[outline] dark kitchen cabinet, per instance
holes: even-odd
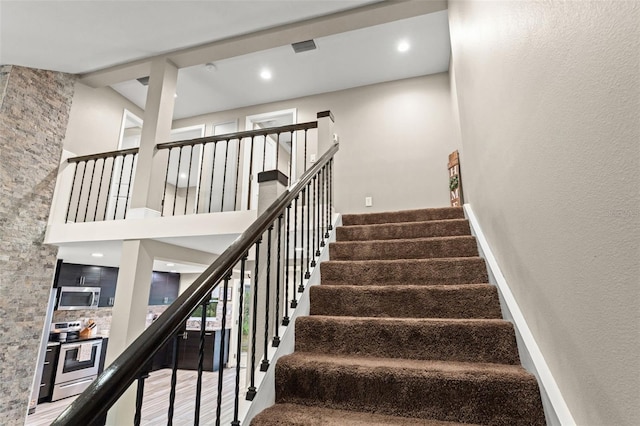
[[[188,330],[183,336],[178,339],[178,369],[197,370],[198,366],[200,335],[200,331],[194,331]],[[219,365],[221,346],[221,340],[222,334],[220,329],[215,331],[205,331],[204,348],[203,371],[218,371]],[[229,348],[230,329],[225,329],[225,342],[223,363],[225,366],[228,362]]]
[[[102,267],[98,266],[63,263],[61,266],[56,287],[71,286],[94,287],[100,287],[100,276]]]
[[[40,386],[38,401],[38,403],[45,401],[50,401],[54,382],[56,367],[60,345],[50,345],[52,346],[47,346]]]
[[[152,273],[152,279],[149,297],[149,305],[167,305],[173,303],[178,296],[180,283],[180,275],[177,273],[155,272]]]
[[[117,281],[118,273],[118,268],[112,267],[101,267],[100,279],[100,283],[101,291],[100,296],[99,307],[108,307],[113,306],[115,299],[115,293]]]

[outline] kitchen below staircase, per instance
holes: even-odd
[[[546,425],[537,380],[520,365],[513,325],[502,319],[497,289],[488,283],[487,270],[461,208],[437,208],[384,213],[343,215],[343,227],[336,228],[336,242],[330,245],[330,261],[321,264],[321,284],[310,288],[310,316],[298,318],[295,325],[295,353],[279,358],[276,367],[276,404],[254,418],[251,425],[447,425],[464,424],[501,425]]]

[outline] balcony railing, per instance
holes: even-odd
[[[215,413],[215,424],[240,425],[242,420],[239,408],[242,400],[253,400],[261,385],[255,377],[260,372],[274,368],[271,348],[279,346],[283,334],[293,324],[290,320],[320,255],[327,247],[327,241],[332,230],[333,176],[333,159],[339,147],[335,144],[293,185],[273,202],[241,236],[213,262],[211,266],[152,324],[53,422],[55,426],[89,424],[105,414],[133,383],[137,381],[137,396],[135,400],[135,412],[129,420],[119,419],[124,424],[141,425],[145,410],[144,389],[149,362],[163,345],[173,342],[174,353],[170,388],[166,402],[166,424],[173,424],[176,410],[176,394],[178,379],[177,351],[175,340],[192,312],[201,306],[200,336],[197,375],[195,379],[196,395],[186,409],[194,425],[202,423],[214,424],[213,420],[202,420],[201,416]],[[235,368],[226,370],[234,375],[234,380],[229,382],[231,389],[224,393],[223,367],[227,333],[221,333],[221,349],[219,353],[219,369],[215,388],[203,394],[203,363],[206,329],[206,314],[212,291],[217,288],[223,309],[222,330],[226,329],[226,321],[236,325],[234,344],[238,353],[242,351],[243,323],[251,324],[247,346],[247,366],[242,367],[238,355]],[[244,288],[247,279],[251,281],[250,310],[237,309],[235,314],[227,319],[226,302],[231,295],[231,281],[234,271],[239,271],[240,288]],[[234,296],[240,298],[239,306],[243,306],[244,291]],[[202,409],[208,401],[216,407]]]
[[[257,196],[256,177],[260,171],[277,169],[290,176],[292,181],[303,174],[311,163],[310,147],[317,139],[318,122],[304,123],[207,137],[183,141],[157,144],[153,167],[162,167],[164,175],[160,216],[168,216],[256,209]],[[135,183],[138,149],[129,149],[71,158],[67,161],[75,165],[65,222],[84,222],[126,219],[131,202],[132,188]]]

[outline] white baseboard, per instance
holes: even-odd
[[[481,256],[485,259],[488,270],[490,283],[495,285],[498,289],[505,319],[513,322],[516,332],[520,357],[523,366],[537,377],[540,387],[543,404],[548,425],[575,426],[576,424],[551,372],[535,340],[500,268],[480,227],[478,220],[469,204],[464,204],[465,214],[470,223],[472,233],[476,238]]]

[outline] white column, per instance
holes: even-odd
[[[122,254],[117,283],[114,307],[113,306],[111,329],[108,343],[105,366],[110,365],[124,350],[144,330],[153,268],[153,256],[144,241],[136,240],[122,242]],[[113,425],[131,424],[135,410],[135,381],[133,385],[109,411],[107,425]]]
[[[143,125],[131,200],[131,208],[127,217],[132,218],[159,215],[168,154],[167,150],[156,152],[155,145],[169,140],[173,117],[178,70],[176,66],[165,58],[158,58],[152,61],[145,110],[143,117]]]

